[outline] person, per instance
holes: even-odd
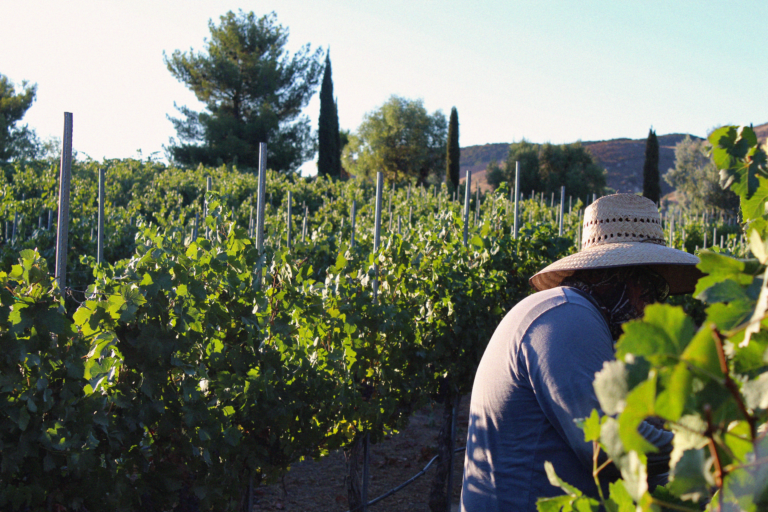
[[[529,280],[537,292],[518,303],[501,321],[482,356],[472,389],[461,501],[462,512],[535,511],[537,498],[561,495],[562,490],[550,484],[543,464],[549,460],[562,480],[597,498],[597,489],[592,475],[593,449],[574,420],[588,417],[599,405],[592,386],[595,373],[601,370],[605,362],[614,359],[614,345],[626,321],[640,317],[646,305],[664,300],[667,295],[692,292],[701,273],[695,267],[699,260],[693,255],[666,246],[659,211],[651,200],[632,194],[616,194],[600,198],[585,209],[581,250],[546,267]],[[649,460],[649,486],[665,483],[665,470],[673,434],[646,420],[640,425],[639,432],[661,452]],[[600,475],[606,482],[618,478],[618,471],[612,464]]]

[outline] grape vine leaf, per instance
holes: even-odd
[[[626,404],[626,398],[628,391],[628,372],[625,365],[622,361],[606,361],[601,370],[595,374],[595,378],[593,382],[593,387],[604,414],[613,415],[621,413],[624,409]]]

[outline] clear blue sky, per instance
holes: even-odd
[[[163,51],[201,49],[208,34],[208,20],[239,8],[261,15],[274,10],[280,23],[290,29],[289,47],[292,51],[304,44],[330,49],[341,128],[355,130],[366,114],[380,105],[392,94],[423,99],[429,111],[459,109],[461,146],[521,140],[563,142],[623,137],[644,138],[652,125],[658,133],[686,132],[702,136],[719,124],[768,123],[768,65],[768,1],[563,1],[497,0],[491,1],[411,0],[407,1],[295,0],[237,2],[214,0],[111,0],[77,1],[0,0],[0,72],[18,84],[24,79],[38,85],[37,99],[24,120],[43,137],[61,136],[64,110],[74,112],[74,148],[96,159],[124,157],[160,152],[174,131],[165,114],[175,114],[173,103],[199,108],[196,98],[169,74],[163,62]],[[316,96],[305,111],[316,127],[319,105]]]

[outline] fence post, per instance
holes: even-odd
[[[513,239],[517,239],[519,228],[519,198],[520,176],[520,165],[519,161],[515,161],[515,182],[514,193],[515,197],[514,202],[514,214],[513,235]]]
[[[474,225],[477,225],[479,221],[480,201],[479,181],[476,185],[475,192],[475,200],[476,206],[474,216]]]
[[[254,227],[253,210],[253,206],[251,206],[250,209],[249,219],[248,230],[248,237],[253,239]]]
[[[669,225],[670,230],[670,234],[669,243],[670,247],[674,247],[674,236],[675,224],[675,220],[674,216],[672,216]]]
[[[290,190],[287,193],[287,247],[290,251],[291,247],[291,239],[292,217],[292,194]]]
[[[382,196],[384,184],[383,183],[383,174],[379,171],[377,175],[376,204],[375,211],[374,238],[374,248],[373,246],[374,253],[378,252],[380,245],[380,237],[382,201]],[[374,262],[374,271],[373,292],[374,302],[377,298],[378,288],[378,264]]]
[[[563,223],[564,213],[565,191],[565,186],[561,186],[561,197],[559,213],[559,236],[563,237]]]
[[[304,209],[304,216],[302,228],[302,243],[304,243],[306,239],[306,237],[308,230],[308,208],[305,204]]]
[[[204,200],[204,213],[203,218],[204,224],[208,214],[208,205],[207,192],[210,192],[212,187],[212,179],[209,175],[206,180],[206,196]],[[206,222],[205,227],[205,238],[210,240],[210,232]]]
[[[14,210],[14,217],[12,229],[11,242],[12,245],[15,245],[16,243],[18,224],[18,212]]]
[[[59,205],[57,228],[56,262],[55,277],[61,293],[65,295],[68,230],[69,214],[71,168],[72,152],[73,114],[65,111],[64,116],[64,132],[63,137],[60,170]]]
[[[259,261],[261,261],[261,256],[263,252],[265,213],[266,155],[267,147],[266,143],[261,142],[259,145],[258,189],[257,206],[256,246],[259,254]],[[263,275],[261,263],[257,267],[257,285],[261,286]]]
[[[99,197],[98,223],[97,242],[97,264],[103,263],[103,251],[104,229],[105,199],[105,170],[103,167],[99,169],[99,187],[98,191]]]
[[[463,242],[466,247],[468,238],[468,230],[469,214],[471,195],[471,171],[467,170],[466,176],[465,189],[464,219],[463,238]]]
[[[52,222],[52,215],[53,213],[51,209],[48,210],[48,215],[47,230],[49,231],[51,230]]]
[[[448,462],[449,466],[446,495],[447,497],[446,512],[451,512],[452,508],[452,492],[454,448],[456,433],[456,420],[457,410],[456,403],[459,399],[459,397],[453,397],[453,403],[451,420],[449,450]]]

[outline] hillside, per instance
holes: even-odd
[[[642,191],[643,173],[643,168],[645,157],[645,139],[634,140],[630,139],[615,139],[607,141],[588,141],[582,143],[591,153],[599,165],[605,168],[607,172],[607,186],[618,192],[626,192],[633,193]],[[675,165],[674,147],[685,138],[685,134],[658,135],[659,147],[659,171],[662,176]],[[662,179],[661,182],[662,196],[672,192],[673,188]],[[699,138],[692,135],[691,138]]]
[[[636,139],[619,138],[605,141],[586,141],[582,143],[591,153],[599,165],[607,170],[607,186],[618,192],[638,192],[642,190],[642,170],[644,161],[645,139]],[[472,171],[473,177],[484,191],[488,187],[485,180],[485,171],[489,163],[493,161],[502,162],[506,160],[509,144],[495,143],[461,148],[461,172],[462,180],[468,168]],[[658,136],[660,149],[659,154],[659,168],[662,175],[675,165],[674,148],[687,134],[667,134]],[[756,133],[761,140],[768,138],[768,122],[754,127]],[[672,192],[672,188],[662,178],[661,182],[663,195]],[[701,138],[694,135],[689,135],[693,138]]]

